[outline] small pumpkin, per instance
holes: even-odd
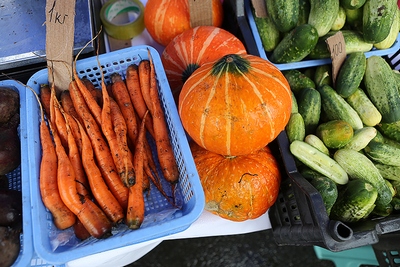
[[[228,54],[246,54],[246,49],[243,43],[233,34],[221,28],[212,26],[199,26],[185,31],[174,38],[165,48],[161,56],[162,63],[170,86],[174,96],[177,97],[184,83],[191,74],[199,67],[205,63],[214,61]]]
[[[205,209],[223,218],[234,221],[241,221],[258,218],[266,212],[274,203],[278,196],[281,177],[277,161],[267,146],[251,154],[239,156],[229,157],[214,153],[202,148],[195,143],[191,142],[191,150],[201,182],[205,196]]]
[[[203,148],[222,155],[243,155],[251,153],[265,146],[275,139],[278,135],[284,129],[290,118],[292,101],[290,86],[281,71],[274,65],[268,61],[257,56],[246,54],[241,55],[235,54],[229,54],[214,62],[206,63],[197,69],[186,81],[179,96],[179,114],[184,128],[190,137]]]
[[[190,21],[189,1],[185,0],[148,0],[145,6],[144,15],[144,23],[147,30],[150,35],[155,41],[164,46],[167,46],[170,41],[176,36],[185,31],[191,28]],[[223,17],[223,8],[221,0],[212,0],[212,16],[213,26],[222,27]]]

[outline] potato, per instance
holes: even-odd
[[[2,203],[0,206],[0,226],[4,226],[19,227],[22,223],[22,194],[20,191],[9,189],[0,189],[0,203]]]
[[[2,87],[0,87],[0,125],[1,125],[8,122],[19,110],[20,103],[19,94],[18,92],[10,88]]]
[[[12,171],[17,168],[20,164],[21,160],[21,151],[19,136],[16,128],[11,128],[4,130],[0,131],[0,175],[6,174]]]
[[[13,228],[9,227],[0,227],[0,266],[4,267],[8,267],[12,265],[18,257],[20,252],[20,230],[18,229]]]

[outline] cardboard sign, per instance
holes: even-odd
[[[251,2],[255,12],[255,16],[260,18],[267,17],[267,13],[266,2],[265,0],[251,0]]]
[[[212,2],[211,0],[188,0],[189,2],[190,19],[190,23],[192,28],[199,26],[206,25],[211,26],[213,25]]]
[[[46,51],[47,65],[49,73],[49,82],[54,85],[57,91],[67,90],[72,77],[73,48],[74,44],[74,34],[75,8],[76,0],[46,0]]]
[[[332,61],[332,79],[334,84],[335,84],[336,78],[342,64],[346,58],[346,52],[345,41],[343,35],[341,31],[338,31],[337,33],[327,39],[326,42],[328,46],[330,53]]]

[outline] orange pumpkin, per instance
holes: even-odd
[[[185,31],[191,28],[190,21],[190,17],[189,4],[187,0],[148,0],[145,6],[144,15],[144,23],[146,28],[150,35],[155,41],[164,46],[167,46],[170,41],[176,36]],[[213,26],[221,27],[223,20],[223,7],[220,0],[212,0]]]
[[[183,86],[179,98],[179,114],[184,128],[190,137],[203,148],[222,155],[244,155],[257,151],[274,140],[285,127],[289,120],[291,112],[291,92],[289,84],[280,70],[268,61],[257,56],[246,54],[241,55],[235,54],[229,54],[214,62],[207,63],[198,68],[188,79]]]
[[[200,66],[207,62],[215,61],[225,55],[230,54],[245,54],[246,50],[244,44],[233,34],[221,28],[212,26],[199,26],[185,31],[176,37],[167,45],[162,54],[161,58],[168,80],[170,86],[174,96],[178,96],[183,84],[192,73]]]
[[[204,149],[192,142],[191,149],[196,166],[201,182],[205,196],[205,209],[226,219],[234,221],[243,221],[249,219],[255,219],[262,215],[273,205],[276,200],[278,195],[281,177],[277,161],[267,146],[254,153],[246,155],[233,157],[228,157],[217,154]]]

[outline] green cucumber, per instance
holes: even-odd
[[[395,122],[400,120],[400,95],[397,87],[398,85],[392,69],[388,62],[381,56],[373,55],[367,59],[366,69],[364,77],[364,84],[366,92],[372,102],[382,115],[382,122],[389,123]]]
[[[293,29],[297,24],[299,16],[299,0],[265,0],[267,11],[271,19],[275,25],[277,29],[281,32],[287,32]]]
[[[346,20],[346,15],[345,11],[343,7],[339,6],[339,10],[336,18],[332,25],[330,30],[336,31],[340,30],[344,27]]]
[[[360,8],[354,9],[343,8],[345,9],[346,17],[346,25],[350,27],[352,30],[356,30],[362,32],[362,27],[363,13],[363,9],[361,6]]]
[[[364,149],[364,151],[367,156],[375,162],[388,165],[396,166],[400,167],[400,148],[387,144],[388,143],[377,142],[371,141]]]
[[[308,134],[304,139],[305,142],[316,148],[322,152],[327,155],[331,155],[330,154],[329,150],[324,143],[319,137],[314,134]]]
[[[367,42],[363,39],[363,35],[359,32],[355,30],[341,30],[345,41],[346,47],[346,53],[348,54],[359,51],[360,52],[368,52],[373,48],[373,44]],[[309,53],[308,57],[312,59],[317,59],[330,58],[330,52],[326,44],[326,40],[330,37],[337,33],[337,31],[331,31],[319,39],[313,50]]]
[[[283,73],[288,82],[293,93],[296,95],[304,88],[316,88],[316,86],[313,80],[314,79],[312,79],[308,77],[299,70],[295,69],[290,69],[292,70],[284,70]]]
[[[333,85],[332,74],[332,65],[330,64],[323,64],[325,65],[320,65],[315,68],[314,77],[314,81],[317,87],[316,88],[325,84],[332,86]]]
[[[333,181],[327,177],[323,176],[313,178],[310,182],[314,187],[320,194],[323,200],[326,211],[328,216],[329,216],[332,208],[338,197],[338,191],[337,184]]]
[[[338,164],[345,170],[352,179],[361,179],[366,181],[378,190],[377,204],[381,205],[385,205],[391,202],[392,194],[384,179],[372,161],[368,157],[361,153],[351,149],[342,148],[338,150],[334,153],[333,157]]]
[[[292,90],[291,93],[292,106],[291,113],[298,113],[298,107],[297,100]]]
[[[383,217],[389,216],[393,211],[393,207],[391,203],[389,203],[385,205],[376,205],[371,214],[374,215],[378,216]]]
[[[285,129],[290,143],[294,141],[294,140],[298,140],[303,141],[303,140],[305,136],[305,124],[302,115],[299,113],[292,113],[290,117],[289,121],[286,126]]]
[[[383,135],[389,138],[398,142],[400,142],[400,120],[395,122],[390,123],[386,123],[382,122],[377,126],[379,130],[380,131],[381,131]]]
[[[398,16],[399,16],[398,12],[395,12],[395,16],[388,36],[382,41],[374,44],[374,47],[378,49],[387,49],[391,47],[395,42],[398,36],[399,32],[399,20]]]
[[[316,28],[319,37],[323,36],[329,32],[337,16],[339,11],[339,0],[310,0],[310,12],[309,14],[308,23]]]
[[[366,0],[339,0],[340,4],[343,8],[351,10],[359,9],[361,7],[365,4]]]
[[[376,168],[378,169],[384,179],[396,181],[400,181],[400,167],[398,166],[393,166],[379,163],[375,163]]]
[[[304,24],[297,26],[292,30],[281,40],[272,53],[270,59],[274,63],[283,63],[296,62],[300,61],[306,57],[314,48],[318,40],[318,34],[315,28],[308,24]]]
[[[399,211],[400,209],[400,197],[393,197],[392,201],[391,202],[392,205],[394,210]]]
[[[357,112],[361,119],[364,125],[369,126],[374,126],[381,122],[382,116],[378,109],[374,105],[369,98],[361,88],[358,88],[354,93],[345,99],[353,109]]]
[[[375,127],[370,126],[366,126],[362,128],[355,131],[353,136],[351,140],[346,144],[344,148],[352,149],[358,151],[362,150],[363,149],[374,139],[377,134],[377,131]]]
[[[294,141],[289,146],[291,153],[301,162],[305,165],[314,170],[331,179],[338,184],[346,184],[348,181],[348,175],[344,169],[332,158],[319,150],[303,141]]]
[[[316,136],[318,136],[328,148],[332,149],[336,149],[341,148],[348,144],[353,137],[354,131],[350,124],[348,122],[341,120],[332,120],[327,122],[319,124],[316,130]]]
[[[254,15],[254,20],[261,40],[263,47],[265,51],[270,52],[274,50],[281,39],[281,35],[279,31],[268,15],[265,17],[258,17]]]
[[[375,207],[375,202],[378,196],[377,189],[369,183],[363,180],[355,179],[357,180],[350,180],[343,190],[340,192],[335,204],[333,206],[331,210],[331,218],[345,222],[356,222],[367,217],[372,211]]]
[[[308,23],[308,19],[310,10],[310,4],[309,0],[299,0],[299,15],[297,25],[305,24]]]
[[[364,76],[365,71],[366,67],[366,57],[364,52],[354,52],[349,54],[345,60],[340,68],[337,78],[336,77],[335,89],[342,97],[347,98],[357,90],[361,83]]]
[[[298,108],[300,114],[301,114],[304,121],[305,129],[305,133],[306,135],[314,132],[318,125],[320,119],[321,109],[321,98],[320,94],[316,89],[312,88],[303,88],[297,98]]]
[[[348,122],[354,130],[363,128],[363,124],[361,118],[353,108],[346,102],[344,98],[339,95],[333,88],[328,85],[324,85],[318,88],[321,95],[322,107],[326,115],[329,120],[342,120]]]
[[[395,191],[396,192],[394,197],[400,197],[400,180],[392,180],[390,181]]]
[[[381,42],[388,36],[397,10],[397,1],[393,0],[367,0],[363,7],[363,24],[362,28],[364,40],[372,44]]]

